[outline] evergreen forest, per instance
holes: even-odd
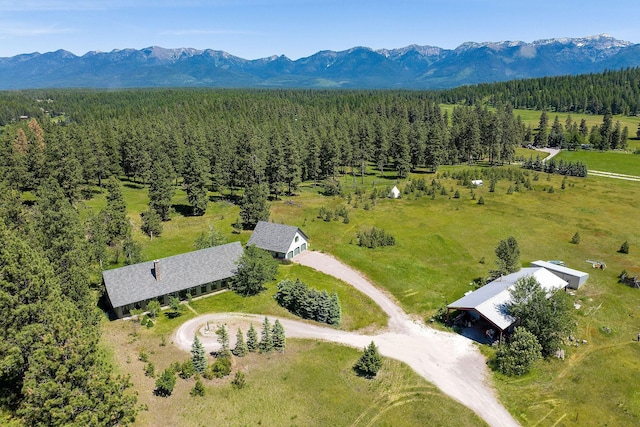
[[[581,142],[599,142],[604,150],[625,142],[628,132],[614,127],[610,114],[636,114],[640,107],[640,69],[632,69],[595,75],[529,80],[460,88],[444,92],[245,90],[128,90],[124,91],[46,90],[0,93],[0,304],[0,411],[15,414],[28,425],[127,425],[136,417],[136,401],[128,378],[118,375],[108,363],[99,344],[102,313],[98,306],[102,291],[99,277],[108,252],[116,254],[117,263],[133,264],[142,258],[133,238],[120,188],[120,179],[148,186],[150,203],[144,218],[149,235],[158,235],[168,215],[175,186],[182,186],[188,195],[189,215],[204,215],[211,190],[227,199],[242,204],[242,194],[274,199],[293,194],[303,180],[323,187],[327,193],[336,190],[338,176],[351,173],[356,181],[374,169],[382,173],[392,171],[400,179],[417,170],[433,172],[443,165],[468,164],[502,165],[516,162],[516,149],[526,141],[543,147],[555,142],[560,146],[578,149]],[[588,130],[573,122],[554,128],[543,141],[512,112],[514,107],[609,114],[600,128]],[[98,192],[107,192],[107,208],[81,217],[76,205]],[[442,109],[443,101],[456,104],[452,109]],[[539,170],[532,158],[526,166]],[[576,164],[580,176],[587,171]],[[563,132],[563,140],[552,140]],[[546,131],[546,120],[539,130]]]

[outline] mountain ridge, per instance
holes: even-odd
[[[587,37],[544,39],[529,43],[518,41],[482,42],[466,42],[453,49],[444,49],[436,46],[412,44],[404,47],[391,49],[373,49],[359,45],[342,51],[321,50],[309,56],[293,60],[284,55],[276,55],[250,60],[239,57],[222,50],[151,46],[141,49],[114,49],[109,52],[91,51],[79,56],[63,49],[44,53],[35,52],[0,58],[0,89],[14,89],[70,87],[115,88],[146,87],[171,87],[328,88],[438,89],[471,84],[526,78],[598,72],[614,68],[640,66],[640,44],[619,40],[606,33]]]

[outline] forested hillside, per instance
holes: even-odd
[[[30,95],[49,100],[50,109],[65,113],[62,122],[39,120],[45,140],[39,144],[34,122],[27,120],[6,128],[2,136],[3,174],[11,186],[22,190],[35,188],[47,172],[57,175],[61,185],[72,199],[77,197],[82,184],[93,182],[100,184],[105,177],[122,174],[138,181],[147,183],[155,165],[169,162],[169,174],[176,179],[201,167],[213,189],[235,190],[254,183],[268,183],[274,196],[293,189],[300,180],[321,180],[349,170],[360,174],[367,161],[374,162],[380,170],[394,169],[401,178],[414,168],[423,167],[435,170],[439,165],[475,161],[484,157],[497,164],[514,161],[514,147],[523,141],[524,128],[508,107],[501,107],[495,112],[479,107],[461,107],[454,109],[450,117],[423,94],[416,92],[319,92],[204,91],[182,91],[56,92]],[[191,152],[197,152],[197,163]]]
[[[106,259],[129,263],[141,259],[133,237],[118,179],[126,179],[148,186],[149,210],[144,214],[143,226],[152,231],[151,219],[166,220],[176,186],[185,188],[192,215],[204,215],[211,190],[235,202],[244,194],[253,194],[253,199],[277,198],[294,193],[303,180],[324,186],[325,193],[339,192],[339,174],[351,174],[358,180],[374,167],[381,172],[390,171],[404,179],[412,170],[435,171],[443,164],[503,164],[515,161],[515,148],[527,138],[541,146],[551,143],[567,146],[587,137],[586,127],[567,121],[564,126],[554,122],[548,135],[545,120],[536,140],[508,104],[458,106],[444,112],[429,92],[387,92],[184,90],[78,91],[0,92],[0,303],[4,315],[0,321],[0,406],[31,424],[124,425],[135,416],[135,399],[128,390],[128,379],[116,376],[105,362],[98,344],[100,312],[96,307],[101,289],[97,279]],[[77,203],[103,191],[107,193],[107,207],[81,218]],[[610,117],[604,128],[612,130]]]
[[[461,87],[432,94],[435,100],[444,103],[464,103],[471,105],[481,102],[493,105],[508,103],[517,109],[527,109],[596,114],[604,114],[608,112],[612,114],[635,115],[640,114],[640,68],[626,68],[628,69],[575,76],[546,77]]]

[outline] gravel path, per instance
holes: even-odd
[[[560,149],[552,148],[536,148],[537,151],[545,152],[549,154],[550,155],[543,159],[542,160],[543,163],[547,161],[557,155],[561,151]]]
[[[307,250],[295,258],[297,262],[345,281],[374,300],[389,316],[389,328],[375,336],[337,330],[308,322],[280,318],[288,337],[318,339],[343,344],[361,349],[374,340],[382,355],[405,362],[419,374],[437,386],[445,393],[459,401],[474,411],[491,426],[519,426],[517,422],[497,400],[494,390],[488,382],[488,372],[485,359],[471,341],[461,336],[432,329],[411,318],[385,293],[377,288],[358,272],[329,255]],[[185,351],[189,351],[195,333],[200,332],[203,344],[209,352],[219,348],[214,331],[216,324],[224,322],[229,328],[231,337],[235,339],[235,332],[239,326],[246,330],[251,322],[259,331],[264,315],[236,313],[220,313],[201,316],[186,322],[178,329],[174,337],[174,342]],[[207,322],[210,322],[210,331],[205,331]],[[276,317],[270,316],[271,322],[275,321]]]

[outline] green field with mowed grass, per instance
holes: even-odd
[[[495,248],[500,240],[514,235],[519,244],[523,267],[531,261],[556,259],[591,275],[586,285],[575,293],[577,331],[575,337],[580,344],[567,346],[565,360],[541,361],[530,374],[514,379],[495,374],[494,381],[502,402],[523,425],[636,425],[640,423],[640,368],[640,343],[633,341],[640,331],[640,291],[618,283],[617,277],[624,269],[632,275],[640,275],[640,229],[637,224],[640,183],[599,177],[573,178],[526,172],[532,191],[503,178],[490,193],[488,182],[479,188],[469,188],[450,176],[468,167],[441,167],[437,174],[420,173],[411,175],[441,189],[430,194],[404,193],[400,199],[370,198],[374,188],[381,193],[396,183],[402,191],[409,181],[397,181],[391,173],[380,176],[372,171],[363,179],[347,175],[339,177],[345,197],[322,195],[322,188],[305,182],[294,195],[271,203],[271,221],[300,226],[310,238],[310,249],[328,252],[367,275],[377,285],[389,291],[406,311],[427,321],[444,306],[465,294],[474,278],[485,277],[495,266]],[[150,410],[140,416],[139,425],[153,425],[156,414],[184,412],[180,425],[199,425],[209,411],[223,424],[304,425],[425,425],[424,419],[443,420],[434,424],[477,425],[473,415],[439,394],[406,393],[393,387],[427,389],[431,386],[419,378],[399,380],[409,374],[405,366],[387,361],[382,378],[369,383],[349,371],[359,352],[334,345],[296,341],[285,357],[299,358],[283,365],[275,355],[265,361],[252,360],[248,374],[249,390],[234,391],[226,381],[207,385],[208,395],[202,400],[189,397],[187,385],[179,386],[174,396],[164,399],[148,396],[152,388],[135,356],[136,348],[149,345],[158,368],[173,359],[189,357],[171,346],[159,347],[160,336],[168,337],[183,320],[197,315],[187,310],[179,319],[162,319],[135,342],[125,321],[106,324],[105,342],[109,347],[126,346],[130,361],[114,354],[122,370],[132,373],[135,386]],[[187,200],[181,189],[173,199],[178,208],[160,236],[151,241],[136,230],[135,238],[142,243],[145,260],[192,250],[195,239],[211,225],[221,230],[229,240],[247,241],[251,233],[232,234],[231,223],[238,217],[238,207],[228,202],[212,202],[204,217],[188,217],[178,213]],[[380,328],[387,320],[367,299],[335,279],[296,265],[281,265],[279,277],[299,277],[315,288],[337,291],[343,304],[343,329]],[[192,302],[190,306],[198,313],[217,311],[242,311],[293,317],[274,302],[275,282],[259,297],[242,298],[229,292]],[[372,249],[357,246],[357,231],[376,226],[394,235],[396,246]],[[132,185],[123,187],[131,219],[138,226],[147,202],[147,189]],[[603,166],[589,168],[625,173],[629,160],[616,153],[587,153]],[[333,210],[342,205],[349,211],[349,223],[318,218],[319,209]],[[278,406],[269,392],[281,397],[285,417],[273,414]],[[605,261],[607,270],[592,269],[588,260]],[[87,208],[99,208],[104,202],[100,195],[87,203]],[[406,396],[407,403],[391,404],[389,394]],[[629,255],[617,252],[624,241],[630,243]],[[576,231],[581,237],[579,244],[569,243]],[[442,408],[452,412],[451,418],[442,418]],[[343,418],[333,418],[344,403]],[[298,369],[309,370],[310,377],[301,376]],[[482,350],[490,357],[495,349],[486,347]],[[471,168],[479,178],[483,168]],[[325,361],[332,369],[318,369]],[[299,404],[313,409],[296,410]]]

